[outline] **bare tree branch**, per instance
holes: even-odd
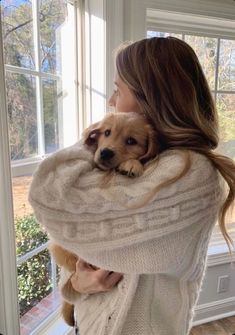
[[[47,52],[44,53],[44,56],[41,62],[41,66],[43,63],[50,53],[50,52],[54,46],[55,45],[55,41],[53,41],[53,42],[49,48]]]
[[[28,20],[25,22],[11,29],[4,35],[4,39],[6,39],[7,36],[14,31],[20,28],[21,28],[29,23],[33,21],[33,19],[29,19],[31,20]]]

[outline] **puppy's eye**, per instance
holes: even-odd
[[[108,130],[105,130],[104,134],[107,138],[110,134],[111,132],[111,130],[107,129]]]
[[[136,145],[137,143],[137,142],[134,138],[130,137],[126,140],[126,144],[131,145]]]

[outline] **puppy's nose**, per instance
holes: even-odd
[[[115,154],[113,151],[107,148],[106,148],[102,150],[100,154],[101,159],[104,160],[110,160]]]

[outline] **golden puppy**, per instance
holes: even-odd
[[[94,153],[94,161],[99,168],[106,171],[114,169],[130,177],[135,177],[140,176],[143,172],[143,165],[157,154],[157,149],[156,134],[152,126],[148,123],[146,117],[137,113],[131,112],[129,113],[110,113],[101,121],[89,127],[83,134],[84,142]]]
[[[146,118],[138,113],[131,112],[129,113],[110,113],[101,121],[92,125],[84,131],[83,136],[84,143],[94,154],[94,161],[99,168],[105,171],[114,170],[129,177],[136,177],[141,175],[144,169],[143,165],[148,161],[156,156],[157,152],[156,134],[152,126],[148,123]],[[62,307],[62,314],[64,319],[70,326],[74,326],[74,308],[73,304],[76,300],[79,293],[74,290],[69,279],[66,284],[61,288],[61,292],[65,300]],[[76,268],[77,256],[57,245],[51,244],[49,249],[57,264],[68,270],[71,274],[75,272]]]
[[[67,271],[71,272],[71,275],[75,272],[76,268],[76,264],[79,259],[78,256],[70,252],[58,245],[53,243],[50,243],[48,248],[50,253],[53,257],[58,266],[64,267]],[[62,307],[61,312],[64,319],[67,324],[71,326],[74,326],[75,321],[74,320],[74,308],[73,303],[78,295],[78,292],[73,289],[72,285],[70,280],[68,280],[66,284],[61,288],[61,293],[64,299],[65,299],[62,304]]]

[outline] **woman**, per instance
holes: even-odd
[[[56,242],[80,256],[76,271],[72,276],[62,271],[62,283],[71,280],[74,289],[81,293],[75,304],[75,312],[81,335],[185,335],[189,333],[194,310],[199,294],[205,270],[207,250],[213,228],[217,220],[228,245],[233,244],[225,229],[225,214],[235,198],[235,166],[232,160],[217,154],[213,150],[218,146],[218,130],[216,110],[206,80],[194,51],[183,41],[171,37],[146,39],[124,47],[117,52],[115,84],[117,88],[110,99],[110,105],[120,112],[134,111],[146,115],[157,131],[159,148],[158,159],[153,161],[142,176],[133,180],[122,176],[117,176],[114,182],[105,188],[101,188],[99,183],[101,172],[93,168],[92,157],[80,143],[53,155],[43,162],[36,173],[32,184],[29,198],[38,219]],[[189,153],[190,161],[187,171],[181,178],[160,189],[150,201],[142,207],[131,209],[131,205],[139,201],[154,188],[178,174],[187,164],[182,157],[181,152]]]

